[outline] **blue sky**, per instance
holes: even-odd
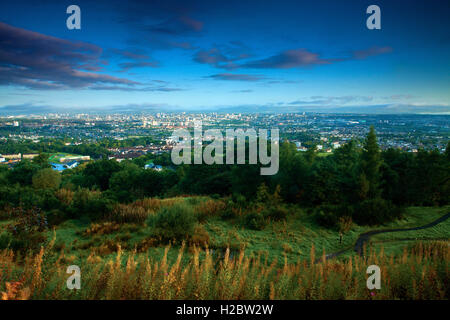
[[[447,1],[409,1],[405,0],[375,1],[292,1],[248,0],[170,1],[16,1],[0,2],[0,107],[5,111],[11,110],[82,109],[102,108],[106,110],[128,105],[137,110],[218,110],[225,106],[264,106],[272,111],[306,107],[310,110],[354,106],[418,106],[432,110],[450,111],[450,40],[449,5]],[[76,3],[81,9],[81,30],[67,30],[66,25],[66,7]],[[367,30],[366,25],[366,7],[376,3],[381,9],[381,30]]]

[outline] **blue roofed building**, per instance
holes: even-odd
[[[50,163],[53,170],[55,170],[61,172],[67,169],[72,169],[78,166],[79,163],[76,161],[70,161],[72,162],[64,163],[65,164],[57,163]]]

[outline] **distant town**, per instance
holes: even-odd
[[[445,151],[450,135],[450,120],[448,115],[372,115],[350,114],[292,113],[277,114],[205,113],[156,113],[147,115],[131,114],[94,115],[90,114],[59,114],[16,116],[5,116],[0,118],[0,162],[11,166],[25,159],[33,159],[43,151],[42,146],[54,144],[58,141],[64,150],[52,150],[49,161],[54,169],[60,171],[75,167],[81,162],[93,159],[107,157],[118,161],[131,160],[147,155],[160,155],[171,150],[175,142],[171,136],[174,129],[182,128],[192,129],[194,120],[202,120],[203,129],[212,128],[223,130],[230,128],[254,129],[265,128],[278,128],[282,139],[295,143],[299,152],[306,151],[313,147],[321,155],[329,154],[351,139],[360,144],[372,124],[378,133],[378,141],[382,149],[395,148],[410,152],[416,152],[420,149]],[[99,153],[89,150],[83,154],[65,151],[76,151],[78,146],[95,144],[104,147],[104,151]],[[162,166],[149,161],[144,164],[146,168],[161,170]],[[15,146],[28,143],[28,148],[20,152]]]

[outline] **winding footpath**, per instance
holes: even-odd
[[[363,255],[363,248],[373,235],[384,233],[407,231],[420,230],[430,228],[446,220],[450,217],[450,212],[443,216],[425,225],[417,227],[407,228],[390,229],[376,230],[371,231],[360,234],[354,245],[354,251],[361,256]],[[348,250],[348,248],[333,253],[327,254],[324,258],[329,259],[339,256]]]

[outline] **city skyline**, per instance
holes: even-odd
[[[143,111],[229,111],[296,112],[435,113],[450,113],[449,70],[450,65],[449,6],[442,1],[378,1],[374,3],[366,1],[324,1],[314,4],[303,1],[169,1],[107,1],[48,1],[42,2],[16,1],[0,3],[0,113],[30,113],[102,110],[107,112],[116,110]],[[367,6],[375,4],[381,8],[381,30],[370,30],[366,28]],[[77,4],[81,10],[81,30],[69,30],[66,26],[67,6]]]

